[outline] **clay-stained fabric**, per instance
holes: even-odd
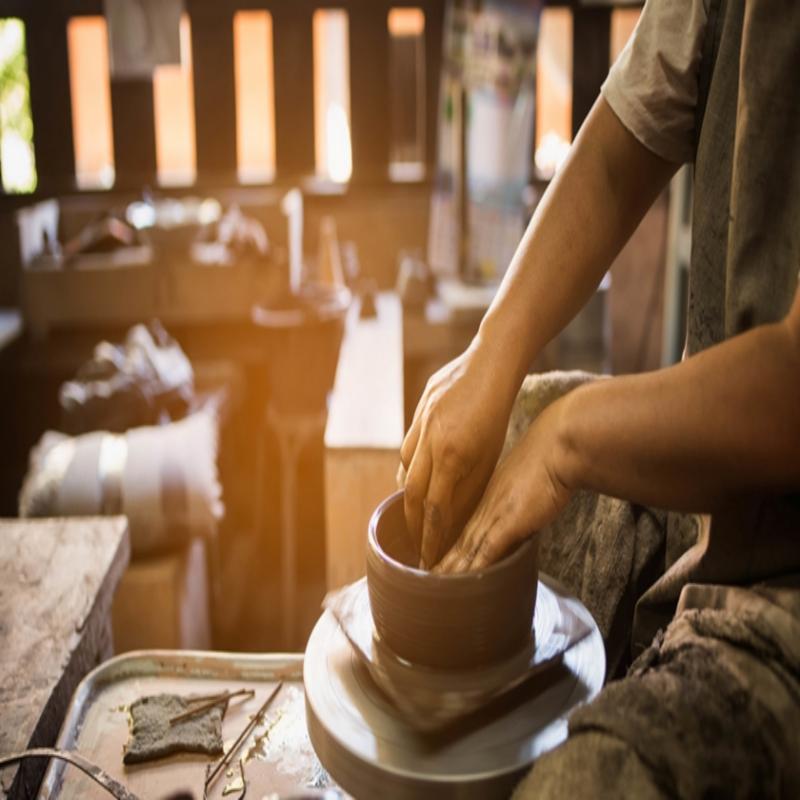
[[[609,678],[618,675],[629,663],[634,614],[637,601],[697,540],[700,525],[696,516],[673,514],[632,504],[612,497],[582,490],[575,494],[559,518],[538,534],[541,571],[556,578],[582,601],[595,618],[606,645]],[[603,378],[578,371],[529,376],[524,382],[513,407],[501,460],[515,446],[533,419],[551,402],[589,381]],[[673,610],[668,608],[666,620],[671,616]]]
[[[628,677],[607,686],[595,701],[577,710],[570,718],[567,742],[539,760],[514,793],[514,800],[557,798],[700,798],[800,797],[800,730],[797,724],[800,701],[800,594],[794,589],[755,587],[751,589],[688,585],[681,596],[681,609],[673,622],[633,664]]]
[[[800,61],[800,4],[785,0],[710,0],[709,23],[700,67],[691,267],[689,282],[688,352],[692,354],[755,326],[779,320],[788,312],[796,289],[800,258]]]
[[[699,68],[691,260],[687,322],[687,353],[691,355],[759,325],[778,321],[786,315],[797,288],[800,260],[800,3],[772,0],[708,0],[708,19]],[[641,598],[635,620],[633,650],[641,650],[668,620],[682,589],[689,582],[747,586],[765,580],[800,576],[800,493],[777,496],[755,493],[735,498],[703,523],[696,546]]]
[[[645,648],[625,679],[609,684],[596,700],[571,716],[569,740],[539,762],[518,789],[516,798],[593,797],[729,797],[800,796],[800,533],[800,495],[742,495],[707,519],[647,510],[606,498],[582,494],[543,537],[542,570],[553,572],[577,592],[599,620],[612,662],[630,631],[634,653]],[[699,68],[692,259],[689,292],[687,352],[691,355],[760,324],[777,321],[786,314],[797,286],[800,242],[800,4],[776,0],[708,0],[708,19]]]

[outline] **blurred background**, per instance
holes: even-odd
[[[116,648],[187,647],[266,651],[302,649],[326,591],[363,575],[363,542],[371,510],[393,489],[400,443],[428,376],[468,345],[534,209],[637,22],[641,3],[516,0],[390,2],[386,0],[0,0],[0,441],[0,515],[29,517],[125,513],[129,522],[134,554],[113,605]],[[586,308],[530,369],[582,369],[619,373],[648,370],[677,359],[681,348],[689,183],[683,172],[654,205]]]

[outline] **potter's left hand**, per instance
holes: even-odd
[[[564,433],[565,397],[549,406],[538,416],[508,456],[496,469],[477,508],[456,543],[433,571],[445,573],[454,573],[481,569],[500,559],[518,542],[533,534],[554,520],[567,503],[573,492],[567,482],[567,450]]]

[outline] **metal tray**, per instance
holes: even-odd
[[[259,725],[239,754],[245,754],[250,744],[257,741],[252,757],[245,765],[248,798],[292,795],[312,789],[336,788],[316,757],[310,742],[306,725],[302,677],[303,656],[299,654],[238,654],[189,651],[141,651],[118,656],[99,666],[79,684],[70,705],[56,745],[59,749],[76,750],[142,798],[159,800],[179,791],[189,792],[196,798],[202,798],[206,765],[213,760],[205,756],[179,755],[141,765],[125,766],[122,761],[123,747],[128,738],[128,705],[140,697],[159,693],[202,694],[242,688],[254,688],[256,696],[242,703],[231,702],[223,723],[223,740],[227,748],[280,680],[284,684],[267,711],[264,725]],[[61,762],[51,762],[40,789],[40,798],[96,798],[106,800],[110,796],[83,774]],[[221,775],[209,793],[209,800],[222,797],[226,787],[232,787],[239,773],[236,758],[230,773]],[[242,793],[232,789],[226,796],[234,800]]]

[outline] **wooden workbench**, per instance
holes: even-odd
[[[0,755],[55,743],[69,701],[80,680],[93,668],[113,654],[110,611],[114,591],[128,563],[130,549],[126,519],[122,517],[27,520],[0,520]],[[0,772],[0,798],[34,796],[46,766],[44,760],[28,761],[19,771],[13,767]]]
[[[399,299],[393,292],[382,292],[376,298],[376,317],[363,319],[359,317],[360,301],[356,300],[350,310],[340,355],[325,434],[326,580],[328,589],[337,588],[362,576],[365,570],[367,524],[377,504],[395,490],[400,447],[404,436],[403,412],[402,313]]]

